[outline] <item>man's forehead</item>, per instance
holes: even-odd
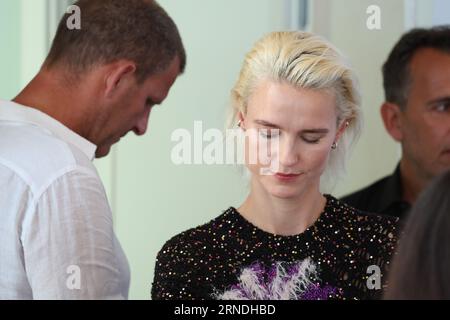
[[[423,75],[424,76],[432,74],[436,77],[441,75],[446,76],[450,74],[450,56],[450,52],[446,52],[431,48],[423,48],[416,52],[411,61],[410,69],[415,75],[419,76]]]
[[[450,54],[433,49],[426,48],[419,51],[414,56],[411,62],[410,69],[410,74],[413,86],[418,86],[421,90],[432,91],[443,91],[450,95]]]

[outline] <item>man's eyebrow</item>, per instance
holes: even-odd
[[[447,97],[442,97],[434,99],[428,102],[427,105],[433,105],[439,103],[447,102],[450,103],[450,96],[445,96]]]
[[[300,133],[328,133],[329,131],[329,129],[323,128],[315,128],[311,129],[305,129],[300,131]],[[276,129],[281,129],[281,127],[277,125],[264,120],[260,120],[258,119],[253,121],[256,123],[267,127],[268,127]]]

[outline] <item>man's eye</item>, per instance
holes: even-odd
[[[450,106],[450,102],[444,102],[437,104],[433,109],[438,112],[445,112],[449,110]]]

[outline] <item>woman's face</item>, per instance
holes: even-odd
[[[252,187],[256,183],[258,188],[275,197],[282,198],[294,198],[313,189],[319,190],[320,177],[326,167],[333,142],[337,141],[342,131],[337,132],[336,95],[330,90],[317,90],[298,88],[286,83],[280,83],[272,81],[264,81],[259,85],[251,96],[248,102],[247,115],[240,115],[242,119],[241,127],[246,131],[246,165],[252,174]],[[271,169],[267,172],[269,160]]]

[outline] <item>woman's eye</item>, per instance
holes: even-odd
[[[268,139],[270,139],[278,136],[279,132],[279,130],[274,130],[260,129],[258,130],[261,137]]]
[[[308,138],[303,137],[302,139],[307,143],[313,144],[317,144],[319,143],[321,139],[319,138],[314,139]]]

